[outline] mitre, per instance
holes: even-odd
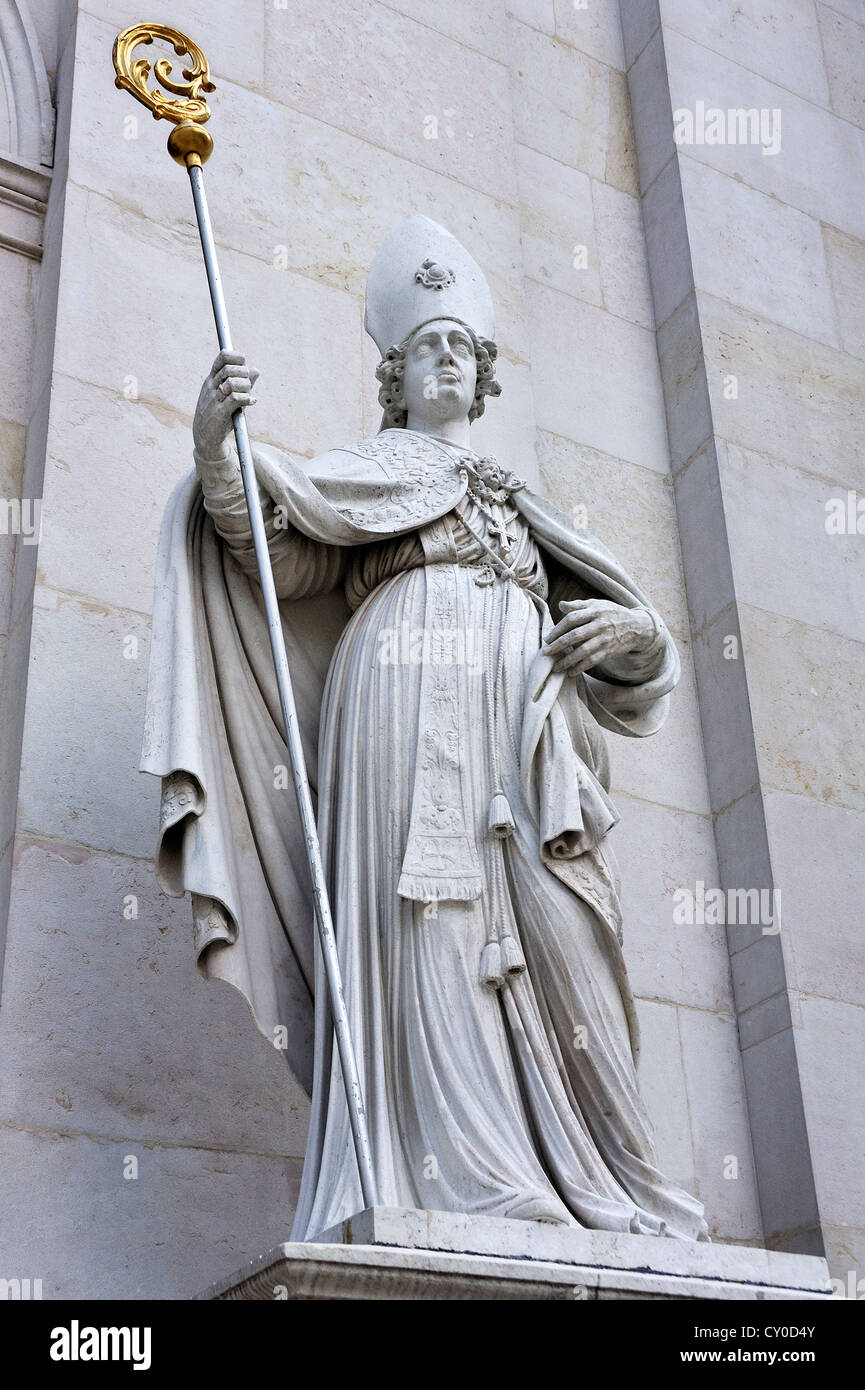
[[[494,338],[494,311],[491,293],[483,272],[465,247],[441,225],[423,215],[416,215],[397,225],[389,234],[377,252],[369,272],[366,291],[364,326],[383,356],[390,347],[397,345],[425,323],[438,319],[455,319],[469,327],[480,337]]]

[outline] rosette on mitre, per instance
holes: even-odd
[[[373,261],[367,281],[364,326],[383,356],[389,348],[396,346],[423,325],[436,319],[453,319],[471,328],[478,336],[492,339],[494,335],[494,308],[489,286],[481,269],[465,247],[441,225],[423,215],[416,215],[398,224],[383,242]]]

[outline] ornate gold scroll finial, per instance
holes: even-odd
[[[174,159],[183,165],[204,164],[213,150],[213,139],[203,126],[212,114],[202,94],[215,91],[206,57],[197,45],[179,31],[164,25],[143,23],[129,27],[116,37],[113,49],[113,61],[116,72],[115,86],[128,91],[150,109],[155,119],[167,119],[175,125],[168,138],[168,149]],[[160,38],[171,44],[178,56],[188,55],[190,63],[181,70],[182,81],[172,78],[172,63],[165,57],[159,58],[152,66],[154,77],[173,97],[166,96],[158,87],[151,91],[147,86],[152,64],[144,57],[133,58],[133,52],[139,44],[149,44]]]

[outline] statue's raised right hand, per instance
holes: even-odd
[[[210,372],[201,388],[193,422],[193,435],[196,452],[203,458],[216,461],[228,456],[226,441],[232,427],[232,415],[240,407],[256,404],[251,390],[259,375],[258,371],[247,366],[245,357],[240,353],[223,350],[215,358]]]

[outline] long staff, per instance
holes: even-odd
[[[286,738],[311,877],[317,928],[326,972],[335,1031],[364,1203],[368,1207],[376,1205],[376,1192],[366,1114],[344,996],[335,937],[285,645],[249,437],[243,407],[232,414],[233,425],[264,604]],[[137,24],[119,34],[112,48],[117,87],[127,90],[150,109],[155,119],[166,118],[174,124],[167,141],[170,155],[188,170],[220,350],[232,351],[232,342],[204,186],[203,165],[213,150],[213,139],[203,126],[212,114],[201,94],[215,91],[206,57],[196,45],[180,32],[160,24]],[[172,64],[164,57],[153,63],[153,75],[172,97],[147,89],[152,64],[145,58],[132,56],[137,45],[153,43],[154,37],[169,42],[179,56],[188,55],[189,66],[182,69],[182,81],[172,77]]]

